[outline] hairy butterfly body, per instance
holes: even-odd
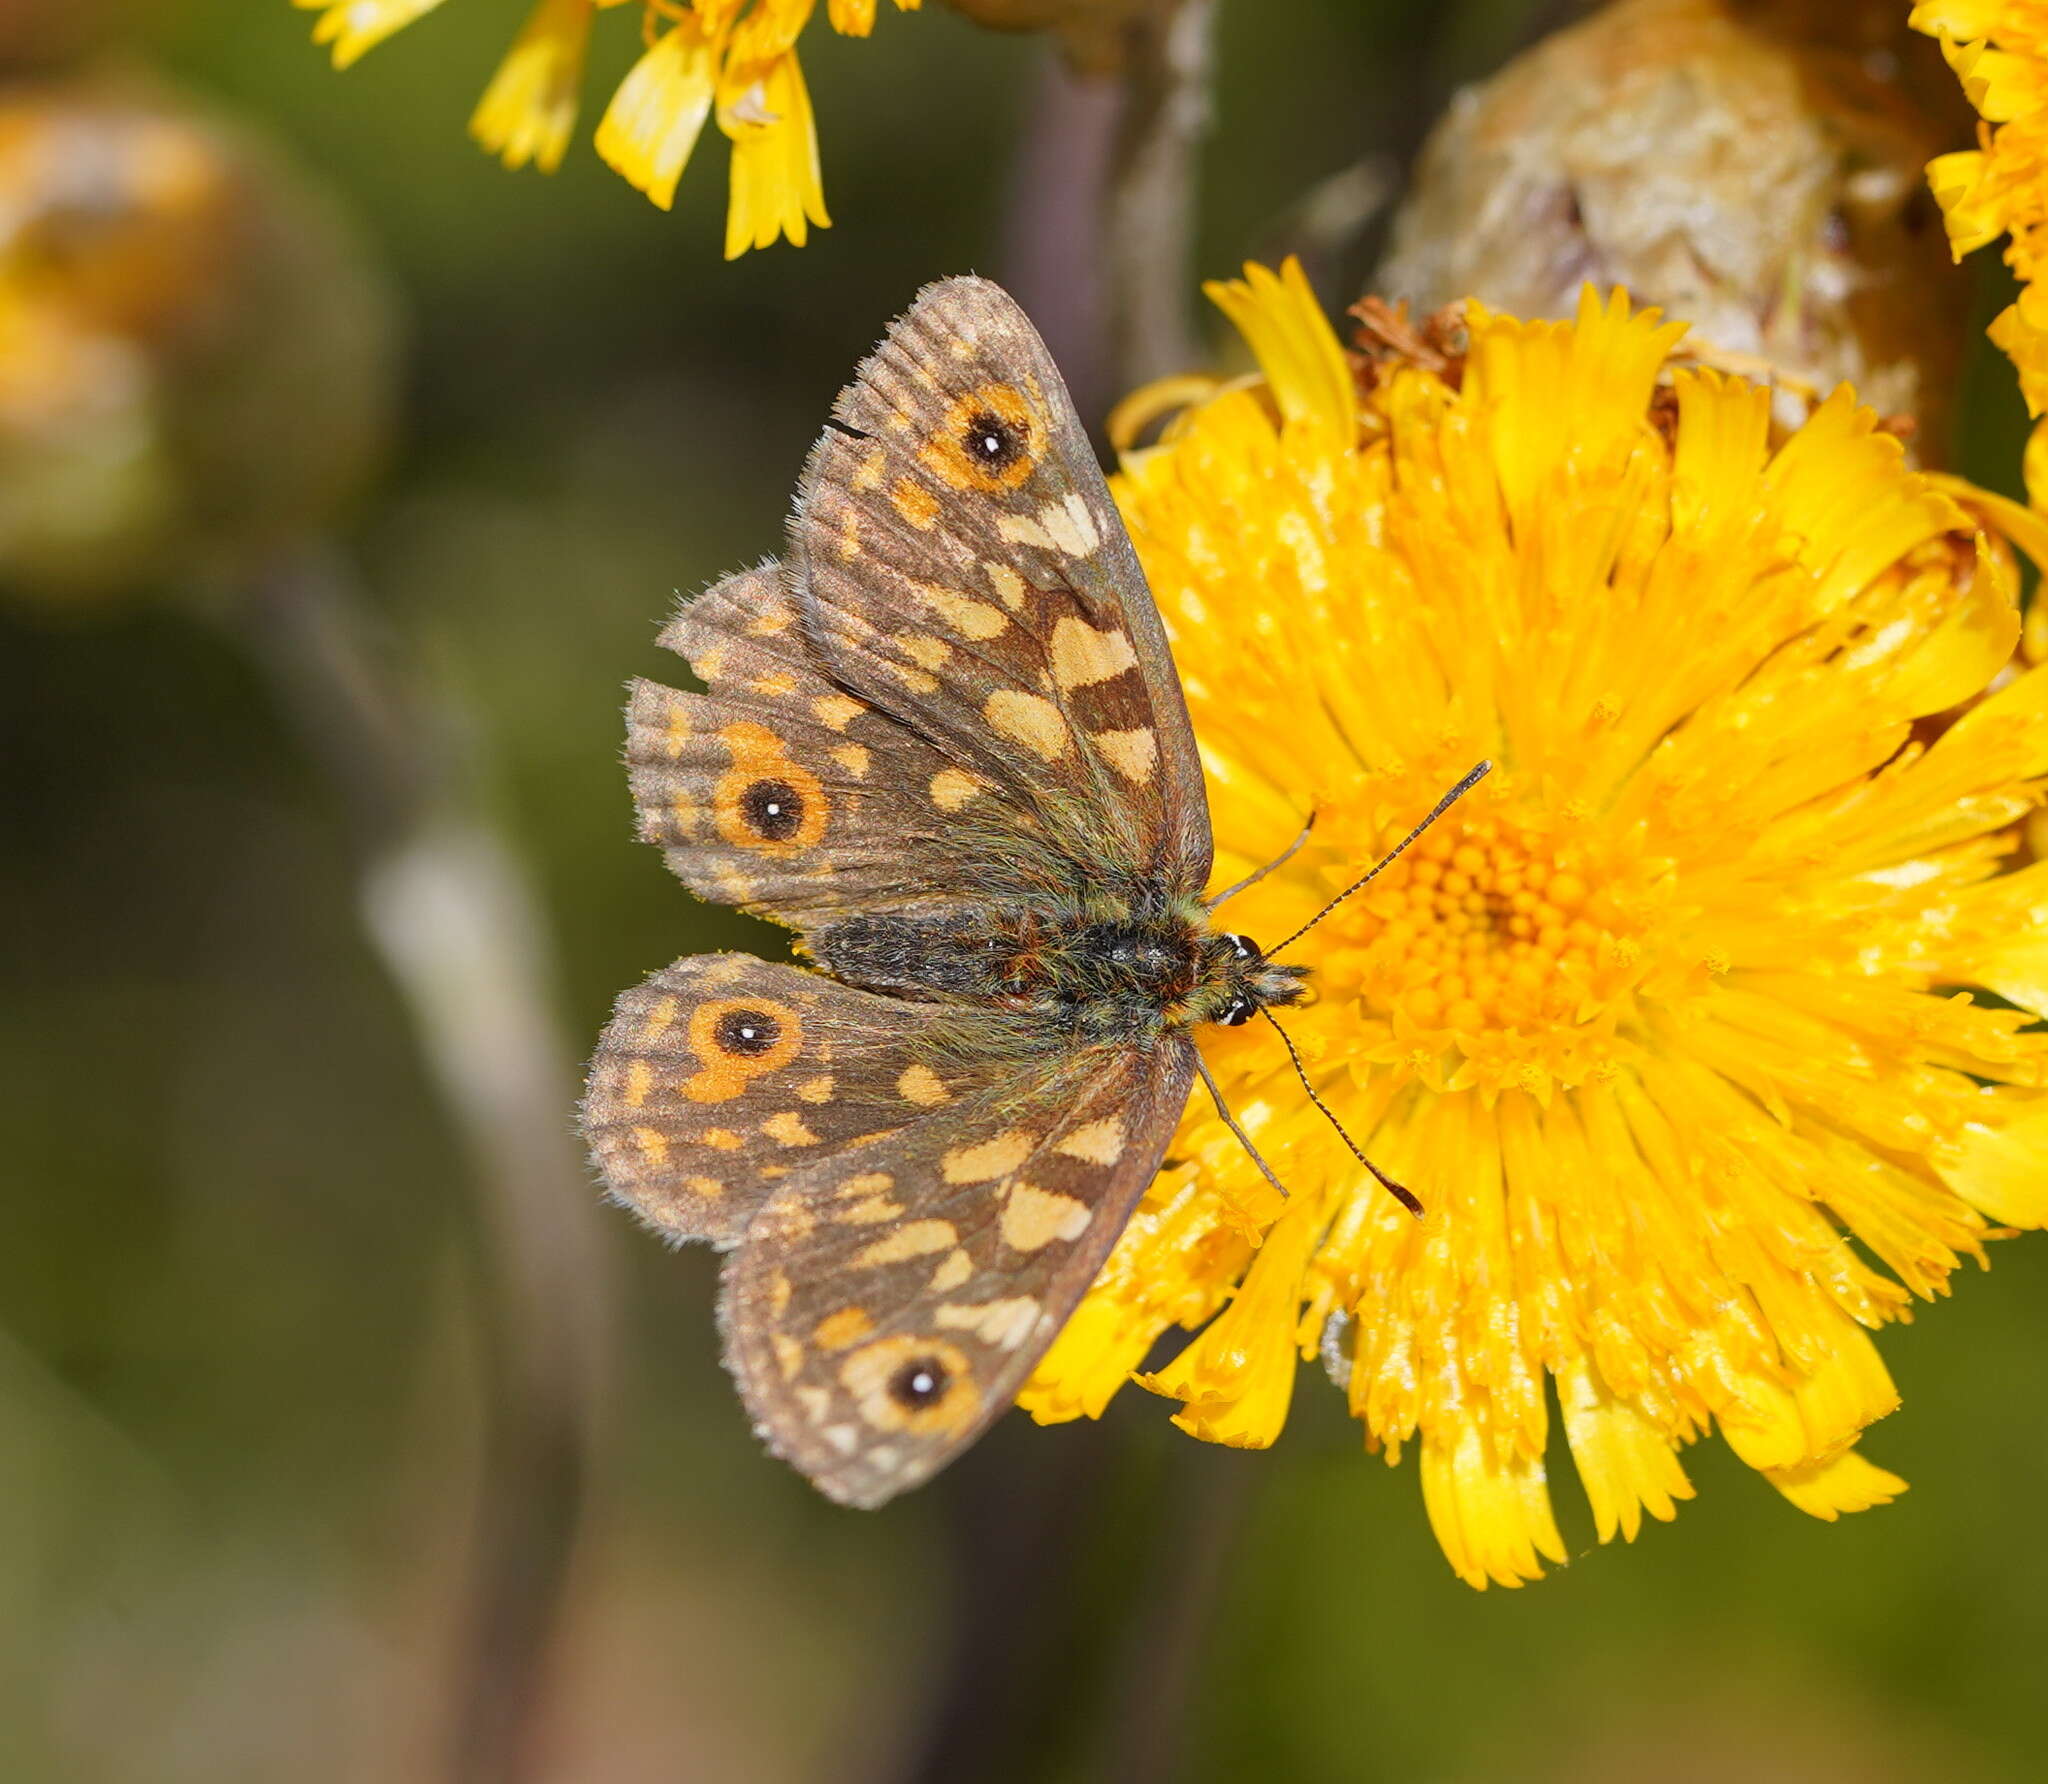
[[[638,682],[630,702],[628,757],[641,830],[693,891],[790,924],[816,972],[728,954],[682,959],[622,998],[592,1064],[584,1125],[611,1189],[666,1235],[727,1247],[720,1309],[728,1363],[765,1441],[837,1499],[873,1506],[930,1476],[1002,1412],[1091,1283],[1161,1161],[1198,1066],[1191,1030],[1297,1000],[1302,975],[1209,923],[1210,830],[1199,761],[1162,625],[1065,387],[1032,326],[999,287],[967,277],[928,288],[841,394],[801,481],[785,560],[733,576],[686,605],[662,636],[707,686],[701,695]]]

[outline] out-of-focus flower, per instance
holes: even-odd
[[[384,291],[329,205],[265,147],[154,84],[83,79],[15,83],[0,95],[0,583],[17,596],[67,602],[155,581],[226,575],[329,525],[381,451],[395,388],[392,315]]]
[[[1927,165],[1927,178],[1945,216],[1950,242],[1957,259],[2006,235],[2006,260],[2023,284],[2019,299],[1996,318],[1989,332],[2018,368],[2021,391],[2037,423],[2024,460],[2028,493],[2036,507],[2048,507],[2048,353],[2048,294],[2040,283],[2048,269],[2048,12],[2026,0],[1925,0],[1909,15],[1913,27],[1938,38],[1971,103],[1981,115],[1978,148],[1940,155]]]
[[[1917,448],[1940,457],[1965,327],[1968,286],[1948,264],[1920,166],[1949,137],[1950,121],[1925,102],[1952,99],[1930,48],[1933,81],[1920,80],[1902,9],[1833,5],[1812,9],[1729,0],[1622,0],[1536,45],[1493,78],[1459,96],[1431,135],[1375,288],[1426,313],[1468,296],[1527,317],[1572,315],[1582,283],[1622,287],[1686,320],[1726,363],[1778,379],[1788,420],[1846,381],[1882,413],[1914,417]]]
[[[2048,1223],[2048,1012],[2048,867],[2012,868],[2013,833],[2048,776],[2048,670],[2020,673],[1926,744],[1914,721],[1959,707],[2007,668],[2019,627],[2012,556],[1843,389],[1786,431],[1764,386],[1672,359],[1683,329],[1587,292],[1574,322],[1527,322],[1471,303],[1460,326],[1348,359],[1296,268],[1211,289],[1259,358],[1265,380],[1217,387],[1127,461],[1116,492],[1169,627],[1203,749],[1224,882],[1276,857],[1313,812],[1313,841],[1229,907],[1231,925],[1269,943],[1296,930],[1483,756],[1497,769],[1408,853],[1289,952],[1314,969],[1312,1002],[1284,1017],[1316,1086],[1366,1150],[1428,1205],[1418,1224],[1379,1189],[1302,1093],[1277,1038],[1258,1023],[1204,1037],[1207,1061],[1291,1196],[1281,1204],[1210,1110],[1193,1107],[1139,1215],[1022,1398],[1041,1420],[1097,1414],[1171,1324],[1207,1327],[1145,1384],[1182,1402],[1176,1423],[1210,1441],[1264,1447],[1284,1425],[1299,1358],[1323,1355],[1376,1450],[1416,1446],[1430,1522],[1463,1579],[1515,1585],[1565,1557],[1549,1501],[1550,1381],[1600,1538],[1629,1537],[1693,1492],[1677,1452],[1712,1428],[1796,1506],[1824,1519],[1886,1501],[1903,1485],[1855,1447],[1898,1398],[1870,1332],[1931,1297],[2002,1228]]]
[[[813,113],[796,46],[816,9],[815,0],[538,0],[471,119],[471,135],[509,166],[555,170],[566,150],[578,110],[586,49],[596,11],[632,6],[647,47],[612,97],[594,136],[599,156],[660,208],[669,209],[707,118],[714,117],[732,148],[726,258],[785,239],[800,247],[812,226],[828,226]],[[319,12],[314,40],[331,45],[335,66],[345,68],[392,34],[440,5],[443,0],[292,0],[300,8]],[[840,34],[866,37],[873,28],[880,0],[827,0],[827,21]],[[923,0],[892,0],[897,11],[915,11]]]

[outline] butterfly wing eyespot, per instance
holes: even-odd
[[[908,1411],[924,1411],[940,1398],[954,1377],[943,1359],[922,1355],[899,1366],[889,1380],[888,1389],[891,1398]]]
[[[987,381],[955,397],[917,456],[950,488],[988,493],[1015,490],[1029,478],[1043,456],[1044,428],[1023,391],[1011,384]]]
[[[856,1350],[839,1365],[838,1375],[863,1422],[874,1431],[948,1436],[973,1420],[980,1407],[972,1365],[958,1345],[911,1336],[887,1338]]]
[[[719,834],[727,841],[749,850],[788,855],[815,847],[826,836],[833,805],[818,775],[794,759],[784,738],[765,725],[749,722],[724,725],[717,734],[730,756],[730,770],[718,781],[713,804]]]
[[[789,1016],[753,1005],[724,1010],[711,1026],[711,1042],[719,1053],[726,1058],[758,1059],[793,1041],[800,1045],[801,1029],[791,1038]]]
[[[748,783],[737,800],[744,823],[759,839],[769,842],[787,842],[802,829],[810,804],[805,795],[784,778],[765,778]]]
[[[969,772],[930,742],[833,682],[805,638],[778,565],[732,577],[689,602],[662,638],[707,673],[708,693],[681,693],[652,681],[636,682],[628,712],[627,756],[641,835],[664,849],[670,867],[695,892],[810,930],[856,910],[956,894],[981,897],[1033,837],[1035,821],[994,779]],[[956,814],[972,799],[972,829],[964,831]]]

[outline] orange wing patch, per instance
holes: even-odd
[[[802,1049],[803,1020],[790,1005],[769,1000],[732,999],[706,1002],[691,1013],[687,1042],[701,1067],[680,1088],[689,1099],[702,1103],[726,1102],[743,1094],[753,1080],[788,1063]]]
[[[731,753],[731,767],[718,783],[714,795],[715,819],[720,835],[729,843],[777,856],[787,856],[814,846],[825,836],[831,805],[818,778],[791,758],[780,736],[761,724],[745,721],[721,727],[718,737]]]
[[[1044,455],[1043,429],[1028,397],[1014,386],[990,381],[953,399],[938,430],[918,452],[921,462],[951,488],[992,493],[1017,489],[1031,474]]]
[[[968,1358],[958,1347],[945,1341],[905,1335],[876,1341],[851,1354],[840,1368],[840,1379],[852,1395],[862,1416],[870,1425],[883,1430],[930,1433],[960,1430],[971,1424],[981,1407]]]

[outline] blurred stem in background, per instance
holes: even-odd
[[[556,1014],[551,948],[524,868],[454,766],[464,723],[449,694],[406,685],[369,644],[369,606],[337,552],[305,546],[334,526],[381,456],[394,405],[396,328],[389,295],[326,200],[268,146],[149,80],[89,73],[13,82],[0,116],[0,588],[21,604],[69,623],[153,594],[190,599],[196,590],[268,676],[282,717],[298,725],[352,818],[364,931],[399,992],[427,1078],[470,1158],[479,1246],[477,1327],[484,1362],[483,1438],[448,1776],[510,1784],[537,1775],[547,1670],[582,1508],[603,1369],[603,1292],[593,1189],[571,1135],[575,1079]],[[0,38],[48,52],[47,34]]]
[[[569,1120],[574,1070],[559,1026],[547,930],[525,868],[454,769],[461,718],[448,701],[405,688],[367,638],[366,606],[339,554],[315,549],[284,560],[255,579],[240,630],[353,820],[364,930],[400,994],[433,1086],[458,1131],[471,1167],[480,1240],[478,1328],[485,1372],[483,1444],[450,1734],[448,1775],[462,1784],[510,1784],[541,1776],[549,1665],[588,1487],[604,1369],[607,1293],[589,1178]]]
[[[1041,75],[1017,161],[1004,249],[1004,276],[1043,332],[1085,418],[1098,418],[1116,391],[1190,367],[1199,353],[1192,318],[1198,153],[1210,122],[1209,84],[1218,0],[950,0],[956,10],[997,29],[1050,29],[1059,47]]]
[[[1131,33],[1113,170],[1103,217],[1102,237],[1107,276],[1110,361],[1114,383],[1121,389],[1186,370],[1196,362],[1196,338],[1191,327],[1197,155],[1211,113],[1208,86],[1216,0],[1182,0],[1145,16]]]

